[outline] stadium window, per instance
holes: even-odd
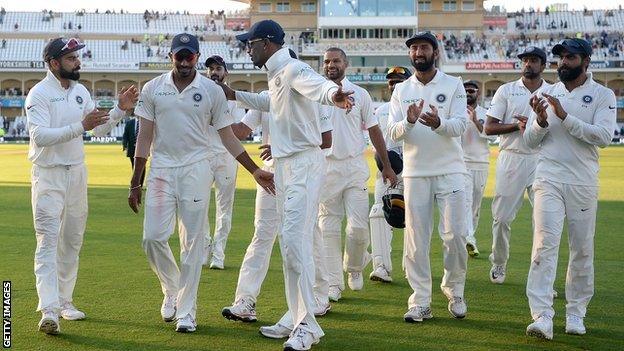
[[[421,12],[427,12],[431,11],[431,2],[430,0],[427,0],[423,1],[418,1],[418,11]]]
[[[259,6],[259,12],[272,12],[272,4],[270,3],[260,3]]]
[[[463,0],[462,3],[462,11],[474,11],[475,9],[475,1],[473,0]]]
[[[290,3],[288,2],[277,2],[276,7],[276,12],[290,12]]]
[[[443,11],[457,11],[457,1],[455,0],[445,0],[443,3]]]
[[[316,12],[316,3],[314,2],[304,2],[302,3],[301,4],[301,12],[311,13]]]

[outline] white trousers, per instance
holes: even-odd
[[[467,233],[466,238],[467,242],[476,245],[477,241],[475,235],[478,225],[482,200],[485,187],[487,183],[488,173],[487,169],[483,170],[469,169],[466,175],[466,185],[465,189],[466,199],[466,231]]]
[[[509,257],[509,243],[511,235],[511,225],[522,205],[525,190],[527,192],[531,206],[533,203],[533,194],[532,187],[537,160],[537,154],[522,154],[506,151],[501,151],[498,157],[496,168],[495,193],[493,198],[492,207],[493,224],[492,225],[492,251],[489,258],[493,265],[506,265]]]
[[[260,292],[261,286],[266,276],[269,266],[270,258],[272,250],[278,231],[278,219],[276,198],[259,185],[256,185],[255,214],[254,220],[255,230],[251,242],[247,248],[240,270],[238,280],[235,296],[235,302],[243,298],[255,302]],[[270,172],[275,172],[272,167],[264,166],[263,169]]]
[[[39,300],[37,310],[49,309],[58,311],[63,303],[73,301],[73,291],[76,283],[79,261],[79,253],[82,246],[88,211],[87,198],[87,170],[84,164],[65,167],[41,167],[34,164],[31,171],[32,193],[32,207],[36,237],[37,241],[34,260],[34,271],[36,279],[36,287]]]
[[[404,192],[406,207],[406,225],[404,237],[404,263],[407,279],[414,292],[408,300],[408,307],[423,306],[431,306],[432,284],[429,253],[431,237],[433,226],[433,207],[437,204],[440,216],[438,230],[443,243],[444,274],[441,284],[442,291],[448,298],[455,297],[463,297],[467,265],[467,256],[465,233],[465,177],[462,173],[439,176],[404,178],[405,188]]]
[[[224,261],[225,257],[225,250],[228,236],[231,230],[232,215],[236,184],[238,165],[238,161],[228,152],[211,155],[211,160],[212,170],[214,177],[213,181],[215,190],[215,229],[213,238],[211,241],[210,227],[209,223],[206,235],[205,246],[211,246],[212,257],[219,261]]]
[[[390,183],[384,183],[381,173],[378,171],[376,175],[374,198],[375,202],[370,211],[369,215],[371,244],[371,253],[373,261],[373,265],[374,269],[381,267],[385,269],[390,274],[393,268],[391,258],[393,232],[391,227],[384,218],[383,209],[382,197],[390,187]],[[400,177],[398,181],[403,181]]]
[[[152,269],[158,276],[164,294],[177,296],[177,317],[181,318],[188,314],[195,319],[196,311],[196,300],[202,267],[204,242],[207,225],[207,215],[210,186],[213,177],[209,160],[205,159],[187,166],[175,168],[151,168],[148,175],[143,238],[143,246]],[[176,211],[180,244],[180,267],[179,269],[168,242],[175,229]]]
[[[531,262],[526,291],[532,316],[535,320],[541,315],[554,316],[552,291],[556,274],[559,247],[565,219],[567,221],[569,249],[569,257],[565,287],[566,313],[583,318],[594,291],[594,240],[597,205],[598,187],[563,184],[555,181],[537,179],[534,184],[535,203],[533,214],[535,224]]]
[[[370,255],[367,251],[370,239],[368,226],[369,202],[367,183],[369,176],[369,168],[363,156],[342,160],[327,159],[327,166],[325,184],[321,193],[321,200],[319,208],[319,227],[322,233],[325,244],[326,263],[329,274],[329,285],[338,286],[341,290],[345,289],[343,270],[347,272],[361,272],[370,260]],[[342,222],[345,212],[347,219],[345,247],[343,255],[341,235],[342,229]]]
[[[314,293],[315,268],[313,248],[315,228],[317,224],[318,204],[323,175],[324,155],[320,149],[314,148],[293,155],[289,157],[275,159],[275,179],[277,194],[277,211],[280,225],[278,235],[282,257],[288,313],[284,316],[292,318],[293,329],[300,328],[307,330],[318,338],[322,337],[324,333],[317,322],[314,315],[314,309],[316,305]]]

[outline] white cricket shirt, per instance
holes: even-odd
[[[209,126],[208,139],[211,154],[228,153],[220,138],[218,133],[218,129],[214,128],[213,126]],[[236,101],[227,101],[227,113],[231,119],[232,123],[237,123],[241,121],[245,115],[244,109],[237,107]]]
[[[542,85],[535,92],[531,93],[521,79],[504,84],[498,88],[493,98],[490,106],[487,112],[487,116],[500,120],[503,124],[509,124],[518,123],[514,116],[519,115],[527,117],[531,114],[531,108],[529,102],[532,96],[538,94],[545,88],[551,86],[546,81],[542,80]],[[535,154],[537,150],[528,147],[524,141],[520,130],[514,132],[500,135],[500,150],[509,151],[524,154]]]
[[[552,106],[547,109],[549,127],[543,128],[537,124],[535,112],[531,114],[524,136],[525,140],[529,146],[534,147],[541,146],[539,151],[535,178],[555,181],[566,184],[590,186],[598,186],[599,156],[598,147],[606,147],[611,141],[616,125],[617,108],[615,95],[613,91],[595,82],[590,72],[584,84],[569,92],[561,81],[543,90],[548,94],[558,98],[563,108],[568,114],[563,122],[555,115]]]
[[[209,138],[209,130],[211,126],[218,130],[232,124],[231,118],[227,111],[227,102],[221,88],[208,78],[196,72],[194,80],[180,93],[173,82],[172,71],[161,75],[151,80],[143,87],[140,100],[135,110],[136,115],[154,122],[154,137],[151,149],[152,158],[151,167],[157,168],[180,167],[197,162],[209,157],[211,145]]]
[[[460,139],[466,128],[467,119],[466,112],[467,107],[465,91],[461,79],[446,74],[439,70],[430,82],[424,85],[414,75],[407,80],[396,85],[391,99],[389,135],[394,141],[403,141],[403,151],[404,169],[402,173],[402,177],[423,177],[436,176],[457,173],[466,173],[466,169]],[[407,108],[414,103],[419,103],[420,99],[424,99],[423,113],[431,111],[429,105],[433,105],[437,108],[440,121],[440,126],[435,130],[417,121],[413,125],[407,121]]]
[[[489,156],[490,156],[488,140],[492,140],[496,136],[487,136],[484,132],[480,132],[472,120],[467,115],[467,126],[466,131],[462,134],[461,139],[462,146],[464,153],[464,159],[467,169],[476,170],[488,170],[489,164]],[[481,124],[485,123],[487,109],[477,105],[476,110],[477,119]]]
[[[30,139],[28,159],[35,164],[44,167],[51,167],[67,165],[76,165],[84,162],[84,149],[82,135],[84,131],[82,121],[86,115],[95,109],[95,104],[86,88],[81,84],[72,80],[68,89],[63,88],[60,82],[52,72],[48,71],[45,78],[34,86],[30,91],[25,101],[27,119]],[[93,131],[95,136],[106,136],[125,114],[117,106],[109,112],[109,120],[106,124],[96,127]]]

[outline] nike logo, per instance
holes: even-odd
[[[461,190],[453,190],[452,193],[454,194],[460,191]]]
[[[588,208],[584,208],[586,209],[581,209],[582,212],[584,212],[590,209]]]
[[[199,202],[202,200],[200,199],[195,199],[194,197],[193,202],[197,203],[195,202]]]
[[[28,110],[29,110],[36,105],[30,105],[25,108]]]
[[[615,109],[615,106],[610,106],[607,108],[611,109]]]
[[[287,197],[287,200],[289,200],[293,199],[293,197]]]

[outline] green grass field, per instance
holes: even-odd
[[[220,313],[221,308],[231,303],[242,257],[253,233],[253,221],[255,188],[250,177],[243,171],[239,171],[233,225],[226,252],[226,269],[222,271],[203,270],[198,299],[198,331],[193,334],[174,333],[174,325],[161,322],[159,311],[162,297],[157,279],[150,269],[141,247],[142,215],[134,215],[127,206],[126,196],[130,172],[128,159],[122,154],[120,145],[90,145],[86,147],[89,173],[89,217],[81,257],[79,277],[74,296],[76,304],[87,313],[87,320],[74,322],[61,321],[62,335],[48,336],[36,331],[40,314],[35,312],[37,301],[33,269],[35,243],[30,202],[30,164],[26,158],[27,145],[0,145],[0,277],[13,283],[12,317],[14,350],[282,350],[282,342],[263,338],[258,333],[258,326],[274,323],[286,309],[279,249],[275,246],[269,272],[257,305],[259,321],[251,325],[225,320]],[[446,309],[447,301],[438,288],[442,274],[441,241],[434,232],[431,253],[434,287],[432,308],[435,318],[422,324],[406,324],[402,319],[411,290],[401,271],[402,233],[396,233],[393,245],[394,284],[383,284],[367,281],[361,292],[344,291],[342,301],[333,304],[331,313],[319,320],[326,333],[316,350],[624,350],[624,287],[620,274],[624,264],[623,224],[624,208],[624,147],[612,147],[601,151],[601,185],[596,237],[595,270],[595,296],[589,307],[586,323],[588,334],[582,337],[564,334],[564,284],[567,261],[567,235],[562,241],[556,286],[561,298],[556,299],[555,336],[553,341],[547,342],[526,337],[524,331],[530,320],[525,288],[531,250],[530,207],[526,201],[514,224],[507,281],[501,286],[491,284],[488,278],[491,216],[490,207],[494,173],[491,171],[477,237],[482,255],[477,259],[470,259],[466,287],[468,315],[464,320],[451,319]],[[178,245],[175,236],[170,240],[176,252]],[[256,157],[255,146],[247,147]]]

